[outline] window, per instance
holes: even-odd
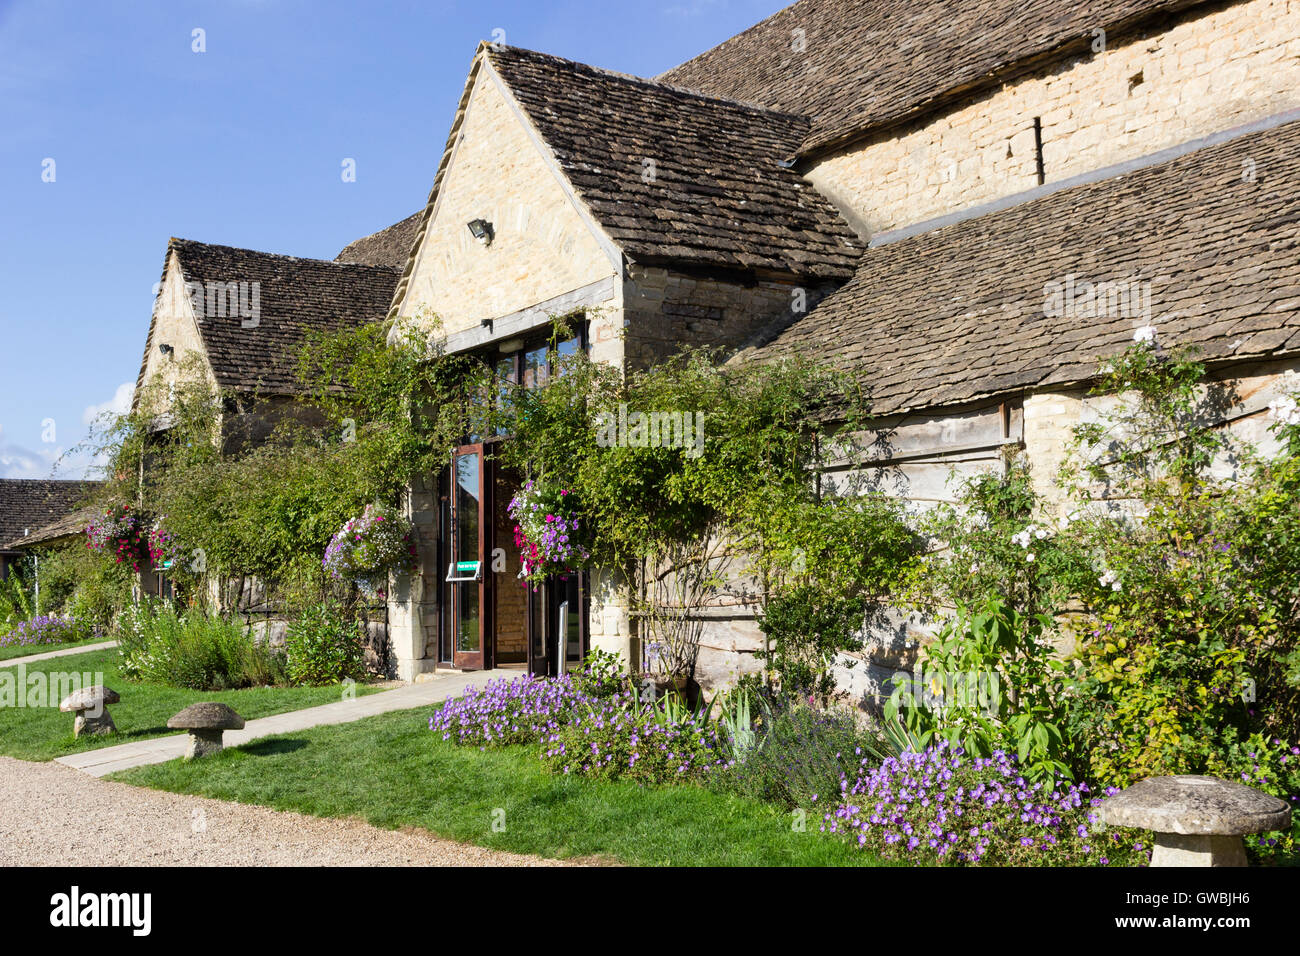
[[[496,400],[503,408],[509,400],[511,386],[517,386],[532,389],[544,386],[551,376],[562,373],[562,364],[565,359],[587,351],[586,321],[577,321],[575,335],[552,344],[550,338],[546,333],[504,343],[499,347],[495,357],[490,359],[497,381]],[[503,436],[505,431],[499,427],[496,434]]]
[[[545,344],[522,353],[522,383],[525,388],[531,389],[544,386],[548,377],[549,365],[548,355],[549,349]]]
[[[543,386],[551,376],[562,372],[561,364],[564,360],[588,349],[586,321],[578,321],[575,335],[555,343],[553,349],[549,337],[543,334],[524,341],[508,343],[505,350],[499,351],[494,363],[497,376],[503,387],[507,384],[518,385],[531,389]]]

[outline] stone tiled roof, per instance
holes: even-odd
[[[94,507],[84,507],[75,509],[60,517],[38,528],[31,528],[28,535],[15,538],[3,547],[13,550],[23,550],[49,544],[58,540],[82,535],[95,516],[98,509]]]
[[[385,229],[358,239],[348,244],[335,258],[334,262],[382,266],[399,269],[403,267],[414,243],[422,213],[418,212]]]
[[[258,392],[264,395],[297,395],[302,390],[296,380],[297,354],[310,332],[340,330],[385,317],[400,272],[395,268],[301,258],[172,238],[167,252],[176,254],[186,283],[257,283],[259,312],[256,327],[247,328],[237,309],[227,308],[226,315],[202,315],[199,324],[204,347],[219,387],[237,392]],[[149,351],[157,346],[152,322],[137,383],[142,386]]]
[[[8,550],[22,542],[27,531],[29,538],[56,520],[64,519],[89,497],[100,483],[91,481],[39,479],[0,479],[0,550]]]
[[[862,246],[834,207],[789,167],[781,165],[810,131],[807,118],[751,107],[521,49],[488,46],[488,57],[560,164],[564,174],[615,243],[634,261],[773,272],[820,279],[848,278]]]
[[[799,152],[810,152],[872,127],[889,125],[930,110],[950,97],[1001,82],[1008,72],[1040,56],[1090,52],[1093,31],[1101,27],[1111,34],[1154,16],[1195,5],[1201,0],[800,0],[733,38],[656,78],[665,82],[814,118]]]
[[[1096,371],[1098,359],[1129,346],[1136,328],[1154,324],[1163,343],[1199,345],[1210,362],[1257,358],[1300,349],[1300,122],[1288,122],[1098,182],[1072,187],[1019,205],[874,248],[865,253],[855,278],[765,345],[742,352],[732,361],[763,360],[799,352],[856,372],[876,413],[949,405],[1037,387],[1087,381]],[[1149,317],[1141,314],[1142,300],[1088,308],[1083,282],[1149,282]],[[1048,297],[1063,290],[1074,275],[1072,309]]]

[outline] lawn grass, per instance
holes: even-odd
[[[24,645],[8,647],[0,647],[0,662],[16,658],[30,656],[82,646],[102,643],[112,638],[98,637],[63,643],[44,645]]]
[[[271,687],[224,691],[198,691],[144,683],[130,683],[121,676],[118,649],[112,648],[22,665],[27,684],[15,684],[19,695],[32,687],[31,679],[37,672],[87,675],[84,681],[102,682],[120,694],[122,701],[108,708],[119,732],[114,735],[73,737],[73,715],[58,711],[59,699],[47,701],[47,706],[0,706],[0,754],[28,760],[49,760],[63,755],[178,733],[166,727],[166,720],[188,705],[200,701],[217,701],[226,703],[248,720],[341,700],[340,686],[310,687]],[[0,667],[0,680],[18,681],[19,667]],[[355,689],[358,695],[380,690],[362,685]]]
[[[805,833],[793,830],[792,815],[772,806],[688,785],[656,788],[554,775],[543,770],[536,745],[481,751],[444,742],[426,727],[433,709],[425,707],[264,739],[195,762],[174,761],[121,771],[111,777],[132,784],[330,817],[358,817],[382,828],[420,827],[443,837],[501,850],[558,858],[593,857],[639,865],[870,865],[876,861],[842,841],[818,832],[819,813],[809,813]],[[493,813],[503,809],[503,830],[493,831]]]

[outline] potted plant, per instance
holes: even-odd
[[[362,515],[348,520],[329,542],[323,560],[323,567],[333,580],[351,582],[370,598],[384,597],[388,571],[412,567],[415,563],[416,551],[409,524],[403,518],[383,505],[367,505]]]
[[[88,548],[113,556],[115,563],[128,563],[136,571],[141,571],[141,561],[147,561],[149,556],[147,537],[149,523],[144,515],[132,509],[130,505],[123,504],[110,506],[102,515],[97,515],[86,529]]]
[[[523,577],[533,583],[550,576],[576,572],[584,566],[590,557],[584,538],[584,531],[576,500],[570,490],[559,486],[530,480],[513,497],[508,507],[508,512],[513,521],[516,546],[520,549]]]

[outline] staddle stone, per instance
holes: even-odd
[[[226,704],[215,702],[201,702],[189,706],[169,719],[167,723],[168,728],[189,730],[189,747],[185,759],[190,759],[220,752],[223,748],[223,731],[229,729],[242,729],[245,725],[243,718]]]
[[[1106,824],[1152,830],[1156,834],[1151,866],[1246,866],[1246,859],[1240,837],[1246,834],[1288,829],[1292,810],[1283,800],[1249,787],[1210,776],[1180,775],[1148,778],[1103,801],[1098,812]]]
[[[120,694],[100,684],[80,689],[67,696],[60,704],[60,711],[77,714],[74,721],[74,736],[79,737],[85,734],[106,734],[116,732],[116,728],[106,705],[120,703]]]

